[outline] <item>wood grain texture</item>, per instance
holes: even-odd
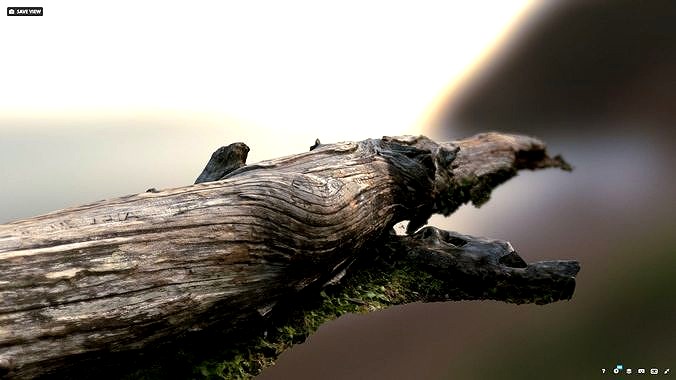
[[[309,152],[244,166],[247,145],[237,145],[236,165],[221,159],[230,168],[222,173],[217,164],[205,170],[198,180],[221,180],[106,200],[0,225],[0,374],[24,379],[47,373],[80,354],[128,350],[141,347],[154,341],[228,320],[234,330],[241,322],[267,314],[279,300],[288,297],[313,284],[322,284],[335,276],[367,246],[386,234],[399,221],[410,220],[410,233],[422,226],[433,213],[449,214],[464,202],[484,203],[491,189],[515,174],[519,168],[567,167],[561,158],[548,158],[540,141],[524,136],[485,134],[457,142],[437,143],[424,137],[401,137],[319,145]]]

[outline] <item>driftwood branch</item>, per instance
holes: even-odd
[[[415,266],[443,283],[444,297],[435,296],[424,301],[436,301],[466,299],[492,299],[516,303],[530,303],[543,304],[572,298],[575,286],[575,277],[580,268],[576,261],[543,261],[527,264],[507,241],[476,237],[438,229],[434,227],[425,227],[413,235],[392,237],[383,243],[382,247],[390,257],[401,263]]]
[[[32,377],[45,374],[82,359],[136,349],[171,338],[217,326],[224,334],[251,332],[245,342],[260,338],[260,329],[279,331],[271,326],[292,326],[297,312],[323,306],[305,302],[322,293],[326,302],[344,299],[362,306],[449,299],[490,298],[514,302],[544,303],[571,298],[578,266],[575,262],[547,262],[525,265],[507,242],[476,238],[426,227],[415,233],[434,212],[448,215],[468,200],[479,206],[488,199],[491,190],[521,170],[551,167],[570,168],[560,157],[549,158],[542,142],[529,137],[491,133],[455,142],[437,143],[424,137],[399,137],[334,144],[315,144],[310,152],[245,166],[248,147],[238,142],[215,152],[195,185],[129,196],[90,204],[0,226],[0,372],[13,377]],[[409,219],[408,237],[390,234],[394,224]],[[279,347],[267,341],[262,363],[273,361]],[[355,292],[374,278],[383,285],[368,293]],[[291,344],[312,330],[312,325],[294,337]]]

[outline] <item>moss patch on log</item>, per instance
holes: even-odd
[[[390,306],[431,299],[444,300],[444,283],[425,272],[420,268],[409,265],[401,261],[379,257],[361,264],[346,275],[338,285],[331,285],[312,297],[307,297],[302,304],[284,305],[283,310],[275,312],[281,317],[274,318],[269,328],[247,342],[239,344],[224,355],[214,359],[206,360],[196,366],[193,373],[208,379],[248,379],[261,373],[264,368],[273,365],[280,354],[292,346],[303,342],[324,323],[349,313],[364,313],[379,310]]]

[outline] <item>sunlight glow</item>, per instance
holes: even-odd
[[[529,0],[489,1],[344,2],[288,1],[204,1],[200,2],[140,1],[93,2],[69,0],[29,5],[46,7],[43,18],[1,17],[0,28],[4,52],[0,67],[4,76],[0,88],[0,129],[13,128],[11,121],[38,120],[43,128],[55,121],[131,118],[135,127],[156,119],[185,118],[193,128],[206,120],[240,120],[223,128],[248,128],[241,125],[254,126],[259,133],[278,132],[267,137],[321,137],[323,141],[354,140],[388,134],[422,133],[426,117],[440,96],[445,96],[487,53],[532,6]]]

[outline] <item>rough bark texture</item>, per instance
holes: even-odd
[[[442,292],[429,299],[454,299],[458,292],[448,292],[448,286],[474,284],[465,298],[479,297],[542,303],[571,298],[578,264],[565,262],[541,263],[526,267],[509,246],[426,228],[413,234],[434,213],[449,214],[468,200],[479,205],[487,200],[491,189],[525,168],[568,167],[562,159],[548,157],[541,142],[531,137],[490,133],[455,142],[437,143],[424,137],[398,137],[332,144],[316,144],[310,152],[244,166],[248,147],[240,142],[217,150],[195,185],[117,198],[0,225],[0,369],[0,373],[20,378],[45,374],[83,356],[142,348],[153,342],[217,325],[230,332],[279,315],[294,300],[319,291],[323,284],[336,282],[350,264],[376,258],[389,269],[399,262],[419,269]],[[389,234],[394,223],[409,219],[409,237],[397,237]],[[481,292],[482,284],[486,284],[498,290]],[[395,298],[393,302],[410,302],[411,298]]]

